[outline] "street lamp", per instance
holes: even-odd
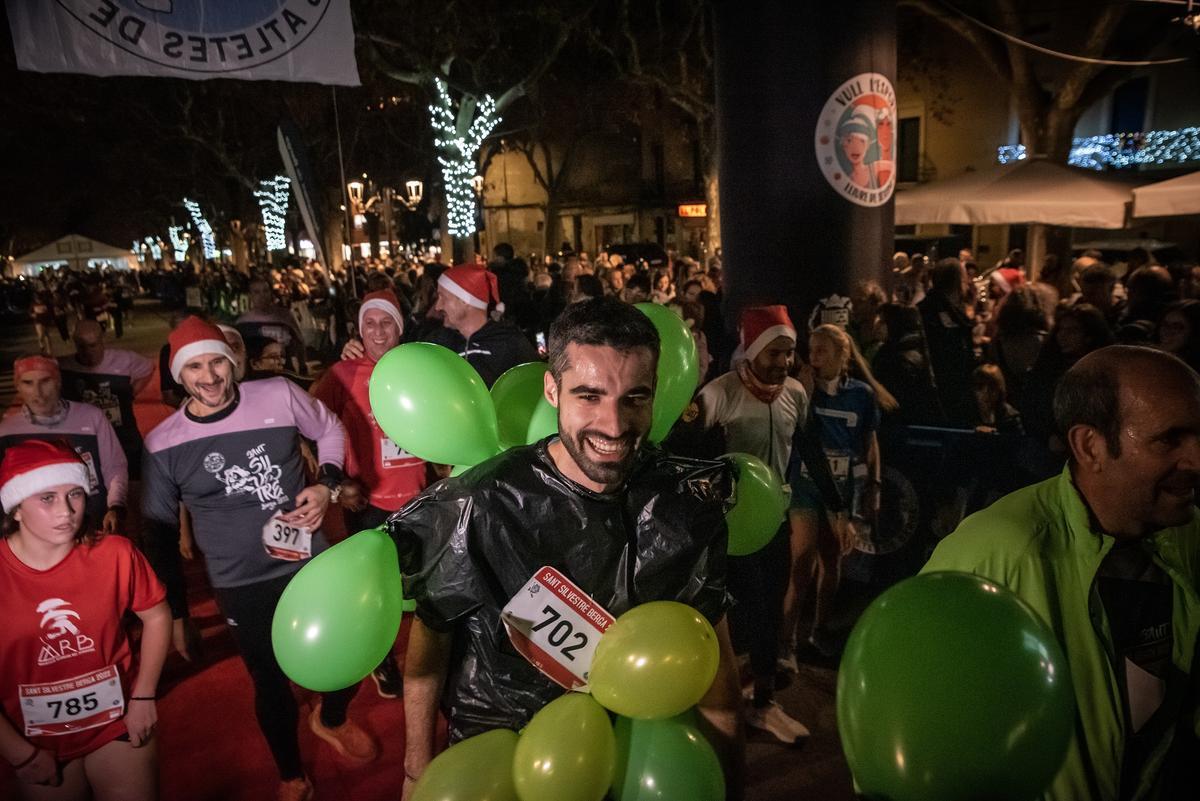
[[[356,180],[348,183],[347,187],[349,198],[351,202],[351,208],[356,209],[361,208],[363,200],[364,184],[360,181]]]
[[[408,180],[405,185],[407,196],[403,201],[404,205],[410,210],[415,210],[423,198],[423,183],[419,180]]]

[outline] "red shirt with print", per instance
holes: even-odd
[[[116,668],[126,709],[133,679],[131,650],[122,625],[122,615],[128,610],[143,612],[165,600],[165,590],[145,558],[126,537],[109,535],[89,544],[78,544],[62,562],[47,570],[36,570],[18,560],[7,540],[0,540],[0,682],[0,699],[9,722],[32,743],[53,753],[60,762],[86,755],[127,732],[116,705],[116,688],[107,685],[105,669]],[[43,732],[48,728],[70,728],[64,733],[26,735],[29,724]],[[55,722],[46,722],[49,715],[57,715]]]
[[[376,362],[364,357],[336,362],[313,388],[313,395],[327,406],[339,417],[347,432],[345,473],[367,487],[369,504],[385,511],[396,511],[426,487],[425,462],[401,449],[379,427],[371,410],[369,398],[369,381]]]

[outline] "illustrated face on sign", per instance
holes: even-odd
[[[850,132],[842,136],[841,143],[842,149],[848,160],[855,166],[861,165],[864,159],[869,145],[869,141],[866,135],[855,132]]]

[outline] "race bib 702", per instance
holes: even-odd
[[[599,638],[612,622],[613,616],[557,570],[548,566],[539,569],[503,609],[502,618],[514,648],[545,675],[566,689],[586,691],[590,667]]]

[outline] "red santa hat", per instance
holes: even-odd
[[[190,316],[185,319],[170,333],[168,340],[170,347],[170,372],[175,382],[180,382],[180,377],[183,366],[190,360],[204,354],[221,354],[236,366],[236,360],[233,352],[226,341],[223,333],[217,326],[196,316]]]
[[[469,264],[460,264],[445,270],[438,280],[438,286],[474,308],[486,311],[490,305],[499,307],[500,299],[497,275],[483,267]]]
[[[13,362],[14,376],[14,381],[19,381],[24,374],[35,372],[45,372],[60,379],[60,369],[56,360],[42,355],[33,355],[17,359]]]
[[[740,322],[740,343],[746,358],[752,361],[770,342],[779,337],[787,337],[794,345],[797,340],[796,330],[784,305],[773,305],[769,306],[749,307],[742,311]]]
[[[51,442],[35,439],[17,443],[7,448],[0,466],[0,503],[6,512],[12,512],[23,500],[49,488],[61,485],[75,485],[90,491],[90,480],[88,471],[80,456],[65,442]]]
[[[358,314],[358,329],[362,330],[365,313],[372,308],[383,311],[394,319],[402,335],[404,328],[404,323],[399,303],[394,292],[388,288],[366,294]]]

